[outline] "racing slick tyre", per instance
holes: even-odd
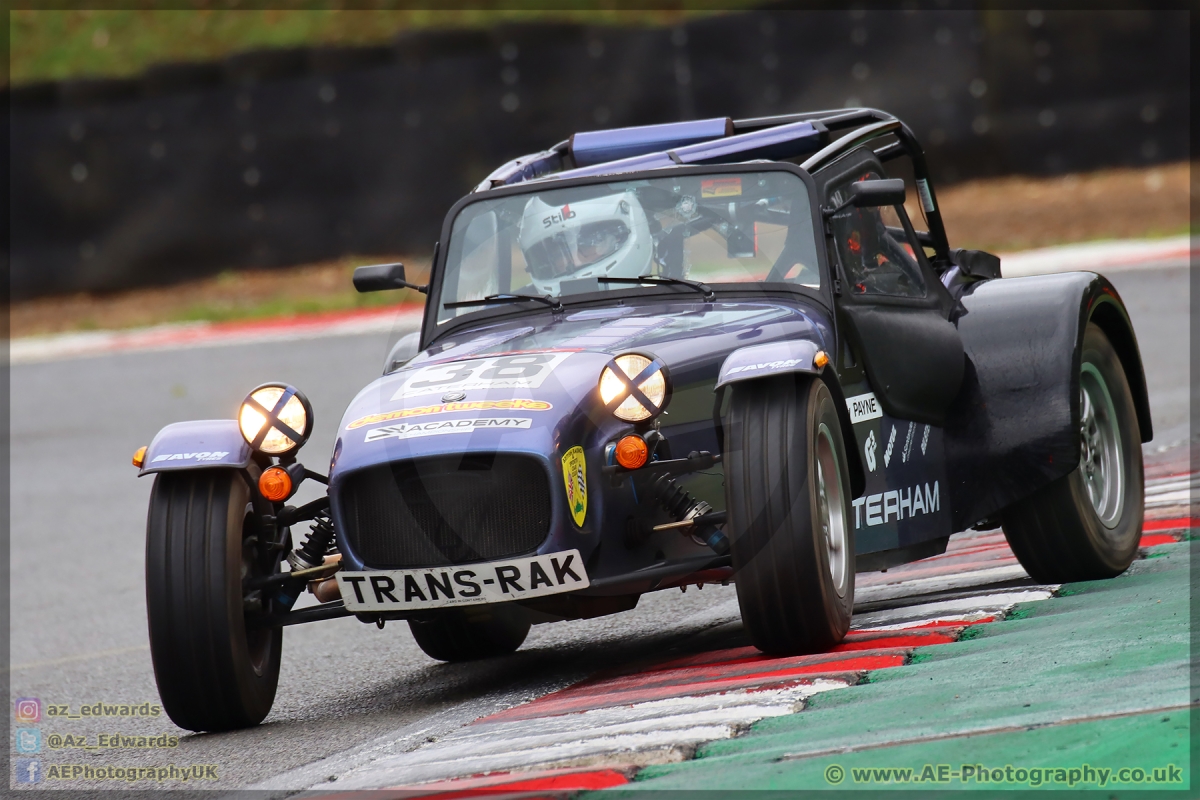
[[[1110,578],[1126,570],[1136,555],[1144,518],[1144,480],[1140,430],[1132,394],[1120,360],[1101,328],[1089,322],[1084,334],[1080,381],[1080,464],[1075,470],[1001,512],[1002,527],[1013,552],[1030,576],[1041,583],[1059,583]]]
[[[840,642],[849,628],[853,608],[855,561],[848,462],[834,399],[823,380],[788,375],[734,386],[726,427],[725,463],[728,535],[742,620],[754,645],[767,654],[794,654],[822,651]]]
[[[474,606],[444,611],[426,620],[409,619],[409,627],[416,642],[427,655],[437,660],[449,662],[469,661],[509,654],[517,650],[524,641],[531,627],[531,621],[520,607],[510,604]]]
[[[175,724],[191,731],[220,731],[256,726],[270,711],[279,681],[282,628],[247,629],[242,576],[263,573],[253,546],[254,531],[248,513],[249,488],[237,471],[215,469],[161,473],[155,478],[150,501],[147,529],[146,576],[150,647],[156,681],[165,711]]]

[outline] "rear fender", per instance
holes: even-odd
[[[236,420],[202,420],[174,423],[160,430],[148,447],[139,476],[153,473],[193,469],[206,469],[216,467],[248,468],[253,459],[253,452],[242,436]]]
[[[1153,437],[1148,398],[1140,354],[1128,314],[1117,292],[1105,278],[1093,273],[1073,272],[1050,275],[983,281],[971,285],[960,300],[965,311],[956,320],[966,357],[963,387],[951,410],[945,430],[947,473],[950,477],[954,531],[963,530],[1076,469],[1079,457],[1079,379],[1083,337],[1088,321],[1103,328],[1122,362],[1133,396],[1143,442]]]
[[[825,382],[833,398],[837,410],[847,457],[850,476],[852,498],[859,498],[865,490],[865,475],[845,397],[836,374],[830,366],[818,367],[813,363],[817,353],[822,349],[819,344],[809,340],[794,340],[751,345],[733,351],[723,362],[715,388],[717,393],[715,420],[719,423],[719,410],[722,403],[725,388],[731,385],[787,374],[809,374]]]

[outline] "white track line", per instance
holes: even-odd
[[[168,350],[373,333],[385,333],[415,329],[420,321],[422,310],[404,307],[240,323],[185,323],[122,331],[99,331],[20,338],[10,341],[9,364],[23,364],[77,357],[91,357],[120,352]],[[1106,241],[1067,245],[1002,255],[1002,273],[1006,278],[1078,270],[1109,272],[1186,265],[1196,250],[1187,236],[1162,239]]]
[[[21,338],[10,341],[9,363],[15,365],[81,357],[91,357],[123,352],[161,351],[282,341],[292,341],[327,337],[415,330],[420,324],[422,309],[389,309],[241,323],[198,323],[173,324],[123,331],[96,331]]]
[[[1020,277],[1078,270],[1108,272],[1187,265],[1198,249],[1187,235],[1159,239],[1137,240],[1113,240],[1057,246],[1001,255],[1001,272],[1004,277]]]

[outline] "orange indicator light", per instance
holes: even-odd
[[[615,451],[615,457],[618,464],[627,469],[637,469],[641,467],[647,462],[649,454],[648,447],[642,437],[630,434],[618,441]]]
[[[279,502],[288,498],[292,491],[292,479],[288,472],[281,467],[275,466],[267,469],[260,476],[258,483],[260,493],[267,499],[273,502]]]

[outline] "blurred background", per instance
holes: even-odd
[[[724,3],[735,10],[413,10],[337,10],[11,11],[11,278],[14,334],[329,310],[398,299],[351,294],[347,271],[365,260],[400,257],[424,266],[449,206],[503,161],[548,147],[577,131],[710,117],[747,117],[859,105],[881,108],[903,117],[926,146],[954,243],[1005,251],[1086,239],[1179,234],[1187,229],[1188,17],[1185,11],[797,11],[778,4]]]

